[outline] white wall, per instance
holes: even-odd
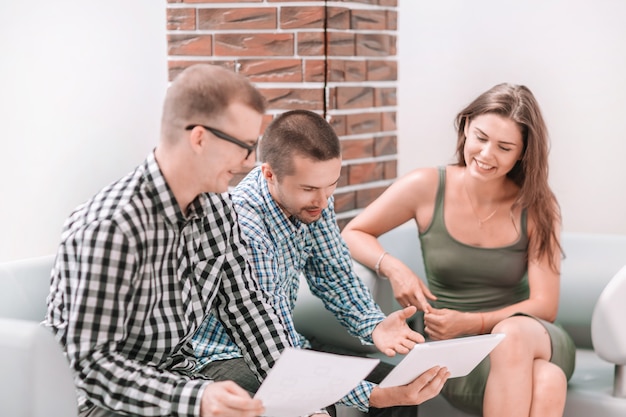
[[[626,36],[626,3],[621,0],[526,0],[517,2],[496,0],[451,0],[423,1],[403,0],[399,1],[399,94],[400,174],[416,167],[442,164],[451,161],[454,145],[453,119],[458,110],[480,92],[503,80],[529,85],[542,105],[552,133],[551,182],[563,208],[565,230],[626,234],[626,164],[622,163],[626,152]],[[0,197],[0,261],[55,252],[63,222],[73,208],[141,162],[156,143],[162,99],[167,85],[165,3],[152,0],[34,0],[0,2]]]
[[[551,133],[550,182],[562,206],[564,231],[626,234],[626,56],[626,2],[622,0],[448,0],[426,1],[400,0],[399,5],[399,173],[403,174],[416,167],[439,165],[452,162],[455,144],[454,116],[478,94],[496,84],[505,81],[527,85],[534,92],[542,107]]]
[[[110,182],[120,177],[140,163],[157,143],[162,99],[167,85],[165,3],[152,0],[30,0],[26,1],[2,1],[0,5],[0,160],[0,261],[53,253],[58,245],[62,225],[72,209]]]

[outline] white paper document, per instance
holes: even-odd
[[[506,335],[505,334],[493,334],[471,336],[454,339],[417,344],[394,368],[383,380],[379,385],[382,388],[408,384],[424,372],[435,366],[447,367],[451,378],[465,376],[477,366]]]
[[[332,354],[303,349],[286,348],[271,370],[254,397],[262,400],[265,410],[265,416],[280,417],[295,417],[309,414],[335,403],[357,386],[373,369],[379,363],[378,359],[365,358]]]

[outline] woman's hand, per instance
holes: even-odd
[[[474,313],[461,312],[448,309],[436,309],[431,307],[430,311],[424,315],[424,331],[432,340],[440,340],[449,339],[464,335],[473,334],[471,330],[475,326],[476,314]]]
[[[389,279],[395,298],[402,307],[413,305],[422,311],[427,312],[432,308],[427,300],[435,300],[436,298],[430,291],[427,286],[412,270],[399,260],[388,254],[381,265],[381,273]]]

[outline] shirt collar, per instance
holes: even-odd
[[[163,216],[166,220],[175,225],[183,225],[189,221],[206,216],[208,209],[207,197],[204,193],[197,196],[190,204],[187,217],[184,215],[173,193],[161,171],[153,151],[149,154],[144,163],[143,167],[146,180],[147,190],[153,202],[163,214]]]

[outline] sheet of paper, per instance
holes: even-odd
[[[465,376],[479,364],[505,336],[505,334],[489,334],[485,335],[471,336],[447,340],[429,342],[418,344],[402,359],[379,385],[383,388],[407,384],[415,379],[425,371],[435,366],[446,366],[450,372],[450,378]]]
[[[254,397],[263,400],[266,416],[277,417],[293,417],[306,415],[321,409],[336,402],[357,386],[359,382],[365,378],[377,364],[380,360],[319,352],[305,349],[287,348],[273,367],[257,392]]]

